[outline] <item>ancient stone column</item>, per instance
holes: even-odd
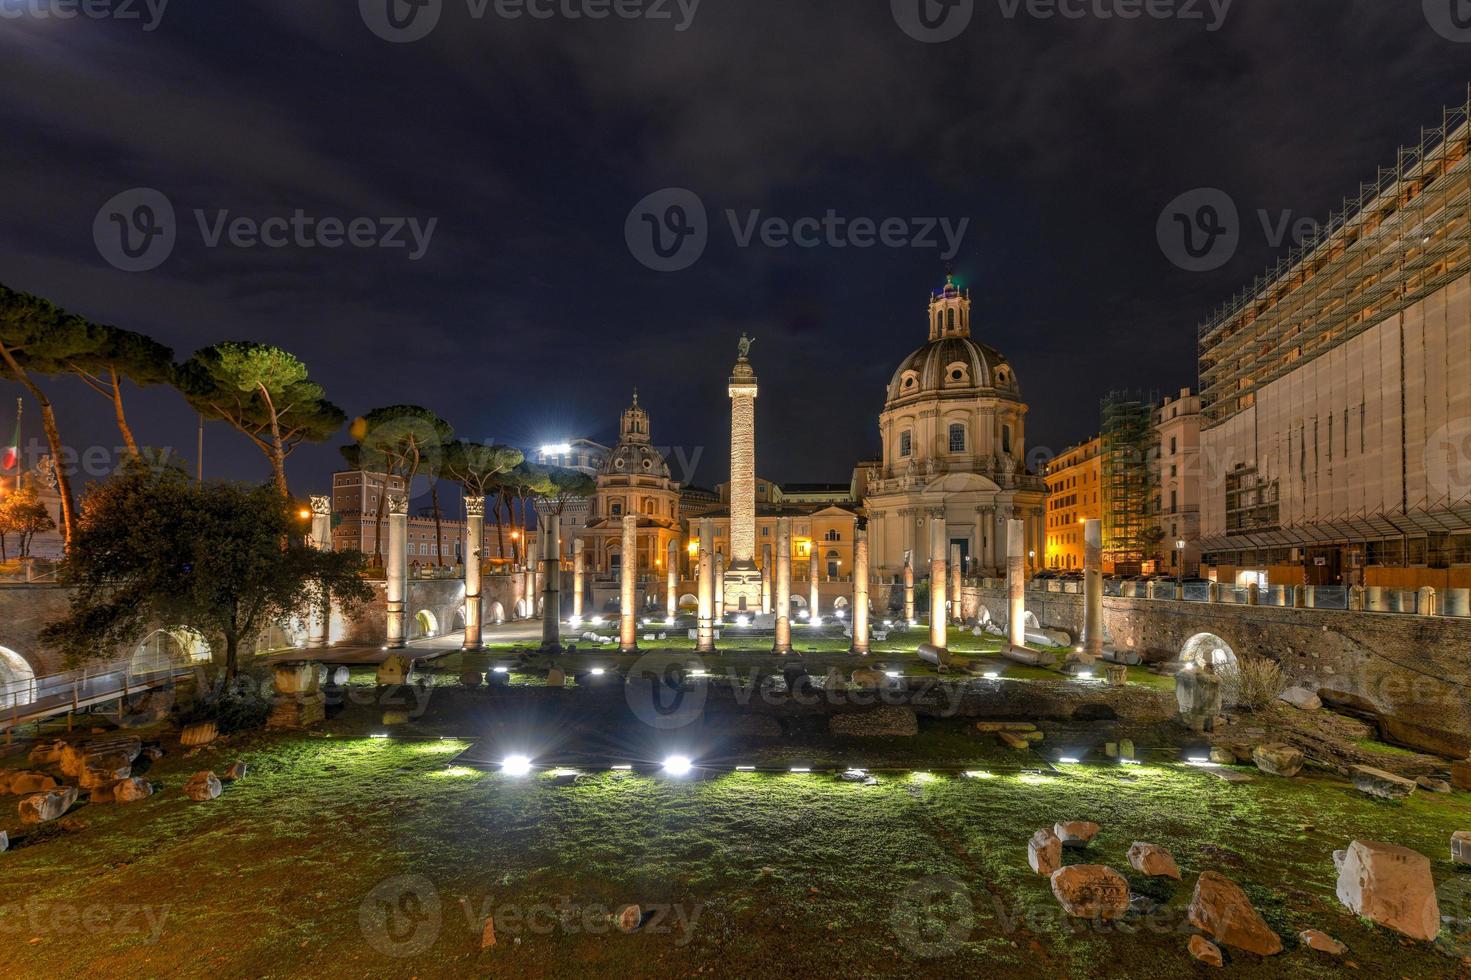
[[[1102,522],[1096,518],[1085,521],[1083,532],[1085,549],[1084,558],[1084,608],[1083,653],[1087,658],[1096,659],[1102,656],[1103,648],[1102,601],[1103,593],[1103,581]]]
[[[702,518],[699,522],[699,536],[697,586],[697,652],[705,653],[714,652],[715,586],[713,544],[713,522],[708,518]]]
[[[819,590],[820,578],[820,556],[817,542],[815,535],[809,547],[809,622],[816,623],[820,615],[820,594]]]
[[[762,548],[761,583],[761,611],[763,615],[769,615],[772,611],[772,553],[770,544],[764,544]]]
[[[485,497],[467,495],[464,499],[467,517],[466,528],[467,535],[464,576],[465,596],[463,649],[468,650],[479,650],[483,647],[482,604],[482,555],[484,532]]]
[[[620,653],[637,652],[637,614],[636,583],[638,558],[637,549],[637,534],[638,516],[633,514],[626,514],[622,519],[622,540],[620,573],[621,583],[620,606]]]
[[[915,586],[914,573],[912,565],[912,554],[906,554],[903,570],[904,608],[904,618],[907,624],[913,622],[915,617]]]
[[[584,551],[585,543],[581,538],[575,538],[573,542],[573,579],[572,620],[574,624],[580,625],[583,614],[585,585],[586,559]]]
[[[950,618],[953,623],[960,625],[964,623],[964,614],[962,596],[963,573],[960,546],[953,543],[949,548],[950,572],[950,587],[949,592]]]
[[[712,617],[716,620],[722,619],[726,611],[725,607],[724,586],[725,561],[723,552],[717,551],[713,553],[713,566],[714,592],[712,612]]]
[[[333,547],[331,535],[331,497],[314,495],[310,499],[312,518],[311,544],[314,548],[321,551],[331,551]],[[329,645],[330,596],[323,595],[308,613],[308,647],[318,649]]]
[[[947,649],[947,570],[946,566],[947,536],[946,524],[943,516],[931,516],[929,531],[930,581],[931,601],[930,620],[930,644],[937,649]]]
[[[773,653],[786,654],[791,652],[790,604],[791,584],[791,518],[783,517],[777,520],[777,550],[775,574],[776,593],[775,602],[775,634]]]
[[[408,567],[407,556],[407,538],[408,504],[407,495],[400,493],[388,493],[386,497],[388,532],[388,551],[386,572],[387,646],[394,649],[403,648],[406,644],[406,608]]]
[[[1007,576],[1009,609],[1008,614],[1009,639],[1012,646],[1024,648],[1026,635],[1025,617],[1026,554],[1025,531],[1023,521],[1014,519],[1007,522]]]
[[[542,537],[543,549],[543,591],[542,595],[543,603],[542,617],[543,627],[542,650],[548,652],[560,652],[560,586],[561,574],[560,551],[560,519],[556,514],[548,513],[542,517],[544,528]]]
[[[853,617],[851,654],[868,655],[870,646],[869,609],[869,546],[866,530],[856,530],[854,545],[854,577],[852,595]]]
[[[679,542],[677,538],[669,542],[666,557],[666,617],[672,622],[677,615],[678,610],[679,556]]]
[[[725,609],[753,612],[762,604],[762,574],[755,562],[756,521],[755,402],[758,391],[757,379],[748,359],[750,341],[743,336],[738,359],[729,378],[728,391],[731,402],[730,562],[724,574],[723,596]]]

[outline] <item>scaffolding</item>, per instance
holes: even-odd
[[[1100,456],[1101,460],[1101,503],[1104,561],[1119,574],[1138,574],[1144,561],[1152,556],[1157,542],[1150,537],[1154,525],[1150,518],[1156,507],[1152,497],[1156,483],[1153,477],[1158,467],[1158,449],[1153,416],[1159,399],[1152,393],[1111,391],[1101,404]]]
[[[1435,292],[1471,269],[1471,85],[1464,105],[1444,110],[1441,126],[1422,130],[1418,145],[1400,148],[1395,167],[1381,168],[1375,182],[1362,184],[1357,199],[1349,199],[1325,224],[1198,328],[1200,387],[1205,427],[1210,427],[1252,406],[1259,388]]]

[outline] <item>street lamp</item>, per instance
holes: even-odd
[[[1183,599],[1183,557],[1186,543],[1183,539],[1177,541],[1175,546],[1177,554],[1177,595]]]

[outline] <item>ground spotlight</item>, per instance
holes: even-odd
[[[671,776],[684,776],[692,770],[692,762],[688,757],[677,755],[671,755],[664,760],[663,770]]]
[[[524,755],[510,755],[503,760],[501,768],[503,773],[513,776],[523,776],[529,774],[532,766],[530,758]]]

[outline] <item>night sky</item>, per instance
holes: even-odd
[[[1322,218],[1466,93],[1471,47],[1437,30],[1434,0],[1235,0],[1220,23],[1206,2],[1189,2],[1205,19],[1035,18],[1005,0],[978,0],[966,30],[946,44],[916,41],[898,25],[912,0],[706,0],[691,20],[671,1],[667,19],[508,19],[445,0],[432,33],[414,43],[389,43],[368,29],[385,0],[333,0],[171,1],[153,31],[140,20],[14,17],[19,0],[0,0],[1,281],[93,318],[152,334],[184,356],[209,342],[254,338],[294,350],[350,415],[384,404],[421,403],[451,420],[460,436],[533,446],[579,435],[610,441],[634,385],[651,415],[654,441],[700,461],[693,480],[709,486],[727,477],[728,415],[725,381],[742,331],[756,337],[759,472],[775,481],[846,482],[856,460],[878,452],[877,417],[892,370],[926,336],[925,297],[944,280],[941,247],[739,247],[725,216],[922,218],[970,221],[953,269],[975,298],[975,336],[1010,357],[1030,406],[1029,444],[1059,449],[1096,431],[1098,399],[1112,386],[1173,390],[1196,383],[1195,327],[1279,254],[1256,213]],[[207,247],[194,210],[259,220],[274,216],[436,220],[426,252],[414,261],[406,248]],[[1224,189],[1241,211],[1240,244],[1230,262],[1208,273],[1179,269],[1157,242],[1156,224],[1169,201],[1199,186]],[[639,262],[624,239],[630,212],[645,196],[670,186],[693,190],[709,214],[708,248],[689,269],[657,273]],[[111,197],[138,186],[161,191],[177,213],[174,250],[150,272],[115,269],[94,239],[94,220]],[[172,391],[130,392],[131,421],[142,440],[193,458],[195,419]],[[106,404],[74,382],[50,381],[66,439],[76,446],[118,444]],[[211,425],[206,460],[210,476],[264,480],[266,460],[223,424]],[[322,493],[342,440],[301,449],[289,463],[294,491]],[[0,384],[0,432],[9,435],[15,387]]]

